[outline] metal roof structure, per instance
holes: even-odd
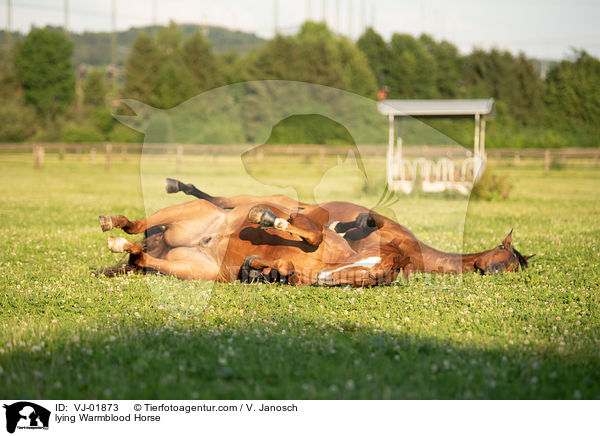
[[[392,190],[403,190],[408,193],[413,189],[417,171],[416,163],[409,169],[413,170],[413,180],[407,180],[405,169],[411,164],[403,159],[402,120],[406,117],[436,116],[441,117],[459,117],[470,116],[474,117],[474,128],[473,157],[466,160],[463,164],[461,181],[449,180],[450,176],[455,173],[455,164],[449,160],[441,160],[436,164],[429,162],[429,174],[433,164],[437,166],[438,180],[434,182],[423,180],[423,188],[434,190],[453,188],[460,188],[461,192],[468,194],[468,190],[479,177],[486,161],[485,144],[485,130],[486,120],[493,117],[493,98],[487,99],[457,99],[449,100],[435,99],[403,100],[385,99],[378,102],[377,107],[380,113],[388,117],[389,125],[387,164],[386,170],[388,185]],[[473,180],[467,180],[467,164],[472,166]]]
[[[451,100],[441,99],[385,99],[380,101],[378,105],[379,112],[385,115],[402,116],[469,116],[477,115],[489,117],[493,114],[493,108],[494,98],[487,99],[455,99]]]

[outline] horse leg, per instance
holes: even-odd
[[[284,283],[295,283],[297,280],[293,263],[290,261],[282,259],[270,260],[257,255],[247,256],[240,270],[238,278],[243,282],[251,282],[256,280],[260,281],[262,280],[270,282],[278,281]]]
[[[263,202],[275,203],[284,207],[292,209],[308,206],[308,204],[302,203],[282,195],[266,196],[261,197],[249,195],[243,195],[231,197],[215,197],[197,188],[192,184],[187,184],[175,179],[167,178],[165,184],[167,193],[183,192],[194,197],[208,201],[217,206],[224,209],[232,209],[236,207],[252,203]]]
[[[368,213],[360,213],[355,220],[346,222],[342,222],[336,221],[327,223],[326,226],[337,233],[345,233],[350,230],[355,228],[367,231],[371,231],[376,230],[384,226],[384,221],[378,217],[372,214]]]
[[[152,227],[161,226],[170,226],[174,224],[195,221],[206,218],[210,213],[223,212],[223,210],[207,201],[203,200],[197,200],[190,202],[165,208],[144,219],[137,219],[131,221],[124,216],[99,216],[100,224],[103,231],[107,231],[115,228],[119,228],[130,234],[136,234],[141,233]]]
[[[135,256],[134,261],[136,266],[144,268],[150,268],[162,273],[175,276],[180,279],[186,280],[190,279],[211,280],[216,280],[218,276],[219,268],[214,261],[195,248],[181,247],[174,248],[168,251],[164,259],[160,259],[143,252],[143,245],[138,242],[129,242],[125,238],[109,237],[108,242],[109,249],[114,252],[127,252]]]
[[[322,225],[313,221],[306,216],[300,213],[295,213],[291,214],[289,219],[280,218],[269,209],[262,206],[253,206],[248,213],[248,219],[251,223],[258,224],[264,228],[274,228],[281,231],[285,231],[300,237],[311,245],[316,246],[320,245],[324,238],[325,227]]]

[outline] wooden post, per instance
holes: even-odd
[[[402,126],[402,118],[399,118],[397,126],[396,143],[397,148],[396,152],[397,160],[396,165],[402,165],[403,155],[403,147]]]
[[[599,158],[600,156],[600,152],[596,152],[594,156],[594,166],[598,166]]]
[[[480,141],[479,145],[481,158],[484,162],[486,160],[485,151],[485,128],[486,122],[485,118],[481,118],[481,122]]]
[[[92,147],[90,151],[90,160],[92,164],[95,164],[96,162],[96,151],[95,147]]]
[[[106,171],[109,171],[111,166],[112,144],[106,144],[106,163],[105,165]]]
[[[477,112],[477,114],[475,114],[475,123],[474,144],[474,156],[476,160],[480,157],[479,147],[480,135],[480,116]]]
[[[321,145],[319,148],[319,174],[323,175],[322,174],[324,173],[325,163],[324,164],[325,158],[325,146]]]
[[[64,161],[66,153],[66,149],[64,145],[64,144],[60,146],[59,151],[59,159]]]
[[[391,187],[393,183],[393,168],[394,142],[394,115],[390,114],[388,117],[389,129],[388,139],[387,162],[387,181],[389,186]]]
[[[517,150],[514,155],[514,166],[519,167],[520,165],[520,154]]]
[[[43,164],[44,158],[44,148],[38,145],[34,147],[33,155],[34,153],[34,165],[36,169],[40,169]]]
[[[178,145],[177,147],[176,164],[176,173],[180,173],[182,164],[183,154],[183,147],[182,145]]]
[[[549,149],[546,149],[544,155],[544,170],[546,174],[548,174],[550,170],[551,158]]]
[[[122,145],[121,148],[121,153],[122,161],[125,162],[126,160],[126,146]]]

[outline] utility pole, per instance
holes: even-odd
[[[340,0],[336,0],[336,29],[338,33],[341,33],[340,16]]]
[[[307,0],[307,14],[306,21],[310,21],[311,19],[311,14],[312,16],[311,9],[311,0]]]
[[[7,42],[8,48],[12,47],[12,8],[11,1],[13,0],[7,0]]]
[[[359,0],[361,1],[360,5],[361,9],[360,15],[361,13],[361,28],[359,33],[363,33],[365,29],[366,25],[366,5],[365,0]]]
[[[157,23],[157,0],[152,0],[152,33],[154,34],[156,29]]]
[[[326,23],[326,0],[322,0],[322,22],[325,23]]]
[[[68,35],[68,31],[69,25],[68,19],[69,15],[68,11],[69,5],[68,0],[64,0],[64,29],[65,35],[69,36]]]
[[[348,0],[348,36],[351,40],[352,36],[352,0]]]
[[[112,0],[111,27],[111,63],[114,69],[116,63],[116,0]]]
[[[376,15],[376,5],[375,7],[376,2],[372,0],[371,5],[371,26],[374,30],[375,29]]]
[[[273,15],[274,21],[274,34],[276,37],[279,33],[278,22],[278,0],[274,0],[274,17]]]

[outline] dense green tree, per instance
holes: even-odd
[[[194,33],[184,41],[182,30],[171,21],[170,26],[160,29],[154,39],[145,34],[140,34],[135,42],[131,53],[125,65],[125,84],[122,95],[127,98],[135,98],[159,108],[170,108],[204,91],[219,85],[221,77],[218,59],[213,55],[209,44],[200,33]]]
[[[197,31],[186,39],[183,44],[182,51],[182,58],[184,63],[194,78],[196,89],[201,92],[220,86],[223,82],[223,72],[219,61],[212,51],[210,42],[205,38],[201,32]]]
[[[547,91],[545,97],[547,112],[547,120],[550,125],[569,127],[576,127],[587,125],[598,130],[600,123],[600,61],[584,51],[576,51],[574,61],[566,60],[561,62],[554,68],[550,70],[547,81]]]
[[[334,35],[323,23],[306,22],[296,36],[277,36],[247,58],[250,65],[250,76],[256,79],[271,79],[294,80],[326,85],[350,91],[367,96],[374,97],[377,89],[377,85],[366,56],[353,44],[346,38]]]
[[[125,84],[121,94],[125,98],[137,99],[146,103],[150,104],[156,92],[156,82],[161,66],[163,60],[163,56],[160,52],[155,41],[147,33],[140,33],[134,43],[130,54],[125,64],[124,75]]]
[[[101,107],[105,105],[106,92],[105,81],[106,74],[104,70],[93,68],[88,74],[82,85],[84,103],[92,106]]]
[[[17,68],[24,92],[25,102],[35,107],[39,114],[47,118],[54,118],[60,113],[64,112],[73,100],[75,93],[74,85],[75,79],[70,59],[73,51],[72,44],[63,33],[48,29],[33,29],[26,37],[17,55]]]
[[[435,98],[439,94],[436,86],[437,68],[435,60],[432,54],[428,52],[424,44],[410,35],[404,34],[394,34],[390,44],[389,81],[390,91],[389,96],[392,98]]]
[[[493,49],[489,53],[479,49],[474,51],[465,58],[463,66],[463,82],[466,89],[465,94],[470,97],[482,98],[491,96],[506,105],[506,112],[499,114],[513,119],[519,124],[530,124],[539,122],[542,110],[543,84],[532,62],[522,54],[515,58],[510,52]],[[503,119],[501,115],[500,119],[501,123]]]
[[[370,66],[374,74],[380,89],[387,85],[391,53],[387,44],[382,37],[369,27],[362,36],[361,35],[357,42],[357,46],[367,57]]]
[[[447,41],[436,42],[430,35],[422,34],[419,39],[433,59],[436,65],[436,71],[435,84],[438,94],[443,98],[455,98],[460,94],[461,66],[462,60],[460,55],[456,46]]]

